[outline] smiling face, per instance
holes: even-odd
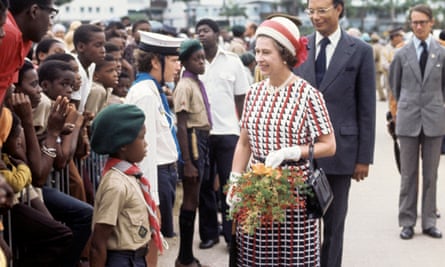
[[[278,45],[276,43],[272,38],[260,35],[257,38],[255,50],[255,59],[260,70],[263,75],[269,76],[274,74],[279,76],[287,67],[283,63],[283,59],[278,49]]]
[[[337,30],[341,13],[343,9],[343,6],[339,4],[334,6],[333,0],[308,0],[308,7],[307,5],[308,10],[312,11],[310,17],[312,23],[316,31],[317,31],[324,36],[329,36]]]

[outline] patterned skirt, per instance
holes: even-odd
[[[236,236],[237,248],[237,258],[236,262],[238,267],[255,267],[259,266],[270,267],[282,267],[286,266],[290,267],[305,266],[317,267],[320,266],[320,245],[319,224],[318,219],[308,219],[304,209],[288,209],[286,212],[286,220],[282,224],[277,223],[256,229],[255,235],[249,235],[242,230],[241,226],[237,226]]]

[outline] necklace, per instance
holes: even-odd
[[[293,73],[292,72],[289,76],[281,85],[277,86],[270,85],[270,77],[268,80],[266,86],[266,91],[270,94],[274,94],[287,86],[288,84],[294,77]]]

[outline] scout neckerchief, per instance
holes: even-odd
[[[162,104],[164,109],[166,118],[169,124],[172,135],[177,149],[178,154],[178,158],[181,159],[181,153],[179,143],[177,139],[176,130],[176,129],[173,124],[172,118],[172,114],[169,106],[166,94],[164,92],[160,83],[149,74],[144,72],[141,72],[136,75],[136,79],[133,84],[135,84],[141,81],[148,80],[152,80],[155,84],[157,88],[160,95]]]
[[[144,177],[142,172],[136,164],[132,164],[126,161],[119,159],[110,157],[106,163],[104,167],[103,174],[112,168],[118,169],[120,171],[128,175],[133,176],[139,181],[149,214],[149,220],[152,236],[155,242],[157,247],[162,254],[162,250],[163,252],[162,237],[160,231],[160,225],[156,213],[156,205],[150,193],[150,185],[148,179]]]
[[[183,73],[183,77],[187,77],[195,80],[199,85],[204,103],[206,110],[208,119],[210,126],[211,128],[212,126],[212,120],[210,106],[206,90],[202,81],[200,79],[199,81],[198,75],[195,74],[187,70],[186,69]]]

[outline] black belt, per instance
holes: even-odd
[[[175,168],[176,170],[176,162],[172,162],[174,163],[170,163],[158,165],[157,166],[158,169],[170,169]]]
[[[144,245],[144,246],[135,250],[108,250],[108,253],[114,253],[128,256],[133,257],[144,257],[147,255],[148,251],[148,245]]]

